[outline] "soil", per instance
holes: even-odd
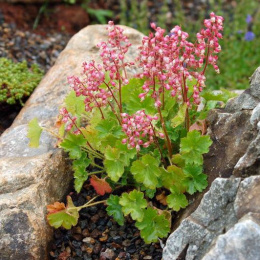
[[[130,218],[126,218],[126,222],[123,226],[119,226],[111,217],[107,215],[105,207],[102,203],[98,205],[83,209],[80,212],[80,218],[78,224],[70,230],[66,230],[62,228],[56,229],[54,232],[54,239],[51,244],[50,259],[69,260],[81,260],[79,259],[89,260],[93,259],[98,260],[117,260],[121,259],[130,260],[148,259],[159,260],[162,258],[162,247],[160,243],[153,243],[149,245],[145,244],[141,238],[139,230],[135,227],[134,222]],[[79,194],[72,192],[70,194],[75,205],[78,206],[85,204],[90,199],[96,196],[96,194],[92,187],[87,183]],[[101,201],[108,197],[104,195],[97,200]],[[165,239],[160,242],[163,244]]]

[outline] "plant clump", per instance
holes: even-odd
[[[186,196],[207,188],[207,176],[203,171],[203,154],[207,153],[212,142],[209,136],[205,135],[205,118],[209,110],[217,105],[215,96],[204,94],[206,80],[205,71],[211,64],[218,74],[217,55],[221,50],[218,40],[222,38],[223,18],[212,13],[204,22],[205,27],[198,33],[196,43],[188,42],[188,34],[178,26],[173,27],[170,35],[165,35],[165,31],[154,24],[150,26],[156,31],[143,38],[138,61],[125,62],[125,56],[131,44],[123,33],[123,29],[117,26],[111,21],[108,26],[108,41],[99,43],[102,64],[97,64],[93,61],[83,63],[83,72],[81,77],[71,75],[68,80],[72,90],[66,98],[57,120],[59,146],[65,150],[73,161],[75,191],[79,192],[88,179],[98,195],[103,196],[101,201],[97,198],[90,199],[85,205],[76,207],[68,195],[66,206],[56,202],[48,207],[47,219],[52,226],[69,228],[77,223],[79,216],[78,212],[83,208],[102,203],[107,204],[107,211],[120,225],[124,225],[124,217],[129,215],[136,223],[142,237],[146,243],[156,242],[160,238],[166,237],[171,227],[171,212],[184,208],[190,203]],[[31,147],[37,147],[43,127],[39,126],[36,118],[29,123],[28,135]],[[141,73],[132,79],[128,78],[127,69],[134,65],[139,66]],[[204,109],[198,110],[199,103],[204,103]]]
[[[18,102],[22,105],[25,98],[30,96],[30,95],[34,89],[39,83],[43,75],[43,73],[35,63],[32,67],[28,68],[26,60],[20,63],[16,63],[6,58],[0,58],[0,103],[6,103],[11,105]]]

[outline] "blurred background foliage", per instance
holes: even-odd
[[[260,54],[259,50],[260,42],[260,4],[259,0],[235,0],[231,1],[217,0],[210,0],[200,1],[200,7],[201,8],[192,8],[188,14],[183,1],[179,0],[169,0],[157,1],[158,7],[156,12],[153,15],[149,6],[149,0],[120,0],[120,6],[119,23],[135,28],[147,35],[150,30],[149,26],[150,22],[156,22],[157,25],[170,31],[173,26],[177,25],[181,25],[182,29],[190,34],[190,40],[194,40],[197,32],[201,29],[204,18],[208,18],[211,11],[219,15],[223,16],[225,20],[224,27],[223,39],[220,43],[223,51],[219,54],[219,61],[220,73],[218,76],[211,67],[207,73],[207,87],[210,89],[218,89],[222,88],[235,89],[246,89],[249,85],[249,78],[260,64]],[[194,7],[199,3],[195,0],[193,2]],[[205,2],[202,6],[201,2]]]

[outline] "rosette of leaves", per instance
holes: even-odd
[[[39,69],[38,65],[34,64],[30,69],[25,61],[19,63],[15,63],[8,59],[4,58],[0,58],[0,103],[14,104],[18,102],[23,105],[23,100],[31,94],[34,89],[39,83],[43,76],[43,72]]]
[[[82,119],[77,122],[81,135],[60,131],[60,147],[67,151],[73,163],[75,191],[79,192],[87,179],[99,195],[111,194],[106,200],[108,214],[112,216],[120,225],[124,225],[124,217],[130,215],[136,222],[136,226],[140,231],[142,237],[146,243],[156,242],[160,238],[166,237],[170,230],[171,222],[171,210],[178,211],[190,204],[185,194],[193,194],[198,191],[200,192],[207,187],[207,176],[203,172],[203,154],[207,153],[212,142],[208,136],[202,135],[200,130],[185,131],[185,117],[184,108],[169,101],[164,105],[168,110],[163,112],[169,119],[167,127],[172,130],[169,132],[172,142],[176,147],[176,151],[166,164],[161,159],[159,151],[156,147],[143,148],[138,152],[134,149],[128,149],[126,145],[122,144],[124,133],[114,115],[108,108],[103,110],[105,118],[104,120],[95,108],[92,113],[88,113],[88,125],[82,126],[83,119],[86,115],[84,111],[84,101],[71,92],[65,100],[66,107],[71,114],[76,115],[82,112]],[[132,79],[128,85],[123,88],[122,96],[125,109],[133,112],[142,108],[152,113],[155,107],[151,105],[152,100],[141,103],[138,100],[138,87],[142,84],[141,80]],[[67,228],[77,223],[78,215],[74,207],[62,205],[62,208],[57,204],[57,210],[51,210],[48,215],[49,222],[56,228],[60,226]],[[36,119],[30,121],[28,136],[33,147],[37,147],[42,130]],[[130,188],[130,192],[124,192],[120,195],[114,192],[116,188],[126,186],[126,190]],[[158,199],[166,210],[161,210],[155,206]],[[96,164],[96,159],[102,159],[102,163]],[[197,118],[202,115],[205,111],[196,114]],[[133,95],[129,95],[130,88]],[[90,202],[87,206],[94,205]],[[69,213],[73,209],[74,214]],[[176,115],[171,118],[172,113]]]
[[[86,71],[92,66],[93,70],[88,71],[88,77],[83,82],[78,78],[74,78],[73,86],[79,87],[66,97],[58,119],[58,130],[55,134],[59,140],[59,146],[64,149],[72,160],[72,167],[74,171],[74,189],[79,193],[85,182],[88,180],[102,200],[94,198],[90,200],[84,205],[75,207],[69,197],[66,204],[55,203],[48,206],[48,219],[50,224],[56,228],[62,226],[67,229],[76,224],[79,217],[78,212],[83,208],[102,203],[107,204],[107,213],[117,221],[119,225],[124,225],[124,216],[129,216],[134,220],[142,238],[147,243],[155,242],[168,235],[171,225],[171,211],[178,211],[186,207],[189,203],[187,195],[203,191],[207,186],[207,176],[203,171],[203,155],[208,152],[212,142],[206,134],[206,127],[205,118],[209,110],[218,105],[217,100],[223,100],[215,95],[204,94],[204,107],[201,111],[197,110],[198,104],[192,101],[193,86],[197,84],[197,79],[186,78],[182,86],[186,96],[190,98],[190,102],[184,102],[172,97],[170,92],[160,92],[160,80],[153,80],[153,91],[159,93],[163,99],[163,105],[159,110],[152,95],[147,97],[141,103],[140,98],[143,92],[144,79],[136,78],[127,80],[120,78],[117,85],[111,78],[110,73],[95,73],[98,68],[93,62],[85,66]],[[37,147],[41,142],[40,137],[43,129],[35,118],[29,124],[28,136],[31,147]],[[139,130],[140,126],[133,121],[137,120],[145,114],[145,119],[150,120],[144,131],[132,132],[131,127],[136,126]],[[100,78],[104,79],[99,88],[94,88],[98,95],[89,88],[85,88],[85,82],[97,76],[92,83],[100,82]],[[108,96],[107,102],[103,105],[98,98],[104,98]],[[81,95],[82,88],[88,97]],[[92,106],[88,105],[86,110],[86,103],[92,101]],[[132,142],[135,137],[140,138],[137,142]],[[119,78],[121,73],[116,73]],[[111,92],[106,92],[106,87]],[[207,61],[204,69],[203,74],[207,65]],[[124,59],[120,55],[120,60]]]

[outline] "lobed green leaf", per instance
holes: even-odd
[[[118,224],[122,226],[123,225],[125,220],[124,217],[122,210],[122,206],[119,204],[119,200],[120,200],[119,196],[114,195],[110,195],[109,199],[108,197],[106,204],[107,202],[108,207],[106,208],[108,215],[113,216],[113,217],[117,222]]]
[[[178,211],[182,208],[186,208],[188,204],[188,201],[185,195],[181,193],[178,193],[174,191],[174,192],[169,195],[168,195],[166,200],[169,207],[176,211]]]
[[[209,149],[209,148],[212,143],[209,136],[202,136],[199,131],[195,130],[193,130],[187,134],[187,137],[181,139],[180,147],[180,151],[183,159],[185,159],[186,164],[193,164],[202,165],[203,163],[203,159],[202,154],[208,153]]]
[[[81,135],[76,135],[71,133],[67,133],[67,135],[65,139],[60,143],[60,147],[62,147],[67,153],[68,151],[71,159],[76,159],[80,158],[82,154],[81,147],[86,145],[86,141],[84,137]]]
[[[87,154],[84,152],[82,152],[81,157],[77,159],[74,160],[72,164],[72,167],[74,171],[74,186],[75,190],[79,193],[84,183],[88,178],[88,174],[87,173],[86,168],[90,165],[91,161],[88,157],[87,159]]]
[[[65,209],[57,211],[52,212],[47,215],[47,219],[50,225],[56,228],[63,227],[67,229],[71,229],[71,227],[76,225],[78,221],[79,215],[77,208],[75,208],[75,207],[70,196],[68,196],[67,199],[67,205]]]
[[[143,217],[144,217],[144,213],[143,209],[147,207],[147,202],[144,198],[144,193],[136,190],[134,190],[129,193],[124,193],[122,194],[120,199],[119,202],[122,207],[122,210],[125,216],[126,215],[131,214],[131,217],[135,220],[142,221]]]
[[[197,191],[201,191],[200,192],[206,188],[208,184],[207,179],[207,175],[202,173],[202,166],[192,165],[186,165],[184,169],[184,172],[187,177],[184,182],[187,187],[187,191],[189,194],[193,194]]]
[[[66,106],[67,111],[73,115],[83,116],[81,115],[85,113],[85,111],[84,96],[81,96],[77,97],[75,92],[73,89],[66,97],[64,101]]]
[[[138,160],[134,161],[130,170],[134,177],[136,181],[143,184],[146,188],[150,189],[154,189],[156,188],[158,183],[158,179],[161,175],[161,171],[159,167],[159,161],[151,155],[147,154],[147,155],[142,156],[141,160]]]
[[[186,177],[182,169],[174,165],[172,165],[167,167],[167,170],[161,168],[162,173],[161,177],[163,186],[169,190],[175,188],[176,191],[180,193],[181,193],[185,192],[186,188],[184,181],[186,178]]]
[[[42,131],[42,129],[39,124],[37,118],[35,118],[31,120],[28,125],[28,132],[27,136],[30,140],[29,145],[30,147],[37,148],[39,145],[39,141]]]
[[[186,102],[185,104],[181,105],[178,112],[177,111],[177,115],[171,120],[171,126],[174,128],[180,125],[181,124],[183,124],[185,120],[187,107],[187,106]]]
[[[156,210],[151,208],[150,208],[143,210],[143,219],[135,224],[138,229],[141,230],[141,236],[147,244],[158,241],[158,238],[161,238],[166,237],[170,230],[170,224],[169,220],[166,219],[164,215],[158,215]]]

